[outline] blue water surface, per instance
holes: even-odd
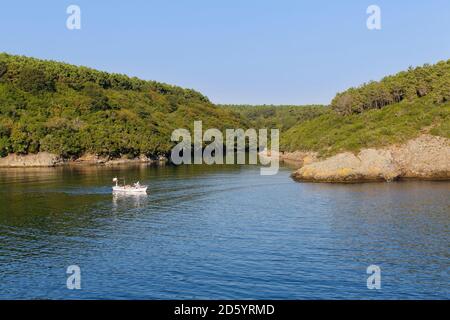
[[[0,171],[0,299],[290,299],[450,299],[449,276],[449,259],[450,183],[414,181],[389,183],[331,184],[297,183],[289,178],[292,168],[282,168],[276,176],[261,176],[258,166],[188,166],[172,167],[129,166],[125,167],[76,167],[37,169],[5,169]],[[149,194],[141,196],[112,196],[111,179],[115,176],[149,185]],[[77,264],[81,269],[81,290],[68,290],[66,268]],[[367,267],[374,264],[381,268],[381,290],[367,289]]]

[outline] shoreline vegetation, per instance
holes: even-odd
[[[280,160],[297,162],[300,168],[291,175],[296,181],[337,182],[387,181],[412,178],[417,179],[450,180],[450,60],[414,68],[338,93],[329,105],[285,106],[214,105],[208,98],[193,90],[62,63],[0,53],[0,167],[30,167],[68,165],[109,165],[139,163],[163,164],[169,161],[170,150],[177,143],[169,141],[172,131],[178,128],[192,129],[195,120],[202,120],[204,127],[222,129],[231,128],[279,128],[281,133]]]

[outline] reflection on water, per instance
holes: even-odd
[[[111,167],[82,166],[38,169],[0,169],[0,298],[238,298],[431,298],[449,298],[448,276],[450,203],[448,182],[410,182],[343,185],[296,183],[289,178],[290,169],[283,168],[277,176],[260,176],[257,166],[168,166],[159,168],[142,165]],[[111,179],[115,176],[123,177],[128,181],[139,181],[149,185],[148,195],[112,194]],[[82,271],[82,291],[70,291],[65,288],[65,267],[78,264]],[[366,267],[375,263],[382,268],[382,291],[372,291],[366,288]]]
[[[115,192],[112,197],[113,209],[117,210],[119,206],[125,207],[126,209],[131,208],[139,208],[143,206],[147,203],[148,197],[149,196],[145,193],[135,194],[119,193]]]

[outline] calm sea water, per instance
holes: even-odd
[[[450,182],[408,182],[343,185],[296,183],[289,178],[291,168],[284,168],[275,176],[260,176],[258,166],[206,166],[156,167],[138,166],[134,167],[106,168],[94,167],[0,170],[0,299],[67,299],[80,298],[108,299],[314,299],[319,298],[370,299],[391,298],[414,299],[450,299],[449,260]],[[113,176],[124,177],[130,182],[137,180],[150,185],[149,196],[112,196],[111,181]],[[67,290],[66,285],[66,267],[77,264],[81,269],[82,290]],[[373,263],[381,268],[381,290],[368,290],[366,268]]]

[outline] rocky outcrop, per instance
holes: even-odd
[[[356,155],[349,152],[342,153],[326,159],[303,165],[299,170],[295,171],[292,175],[294,179],[302,181],[329,182],[351,182],[374,181],[389,181],[404,178],[429,179],[450,179],[450,140],[445,138],[428,135],[423,135],[402,145],[389,147],[381,149],[363,149]]]
[[[129,164],[138,163],[151,163],[154,161],[153,160],[144,155],[142,155],[140,156],[135,158],[131,158],[123,157],[115,159],[109,159],[109,160],[105,162],[105,164],[110,166],[115,165]]]
[[[41,153],[24,155],[11,154],[6,157],[0,158],[0,167],[50,167],[63,164],[68,165],[118,165],[129,164],[150,163],[154,163],[162,165],[167,162],[167,158],[163,157],[159,157],[158,159],[152,159],[144,155],[131,159],[126,157],[116,158],[112,158],[90,154],[86,154],[76,159],[69,160],[65,160],[56,155],[45,152],[39,152]]]
[[[57,155],[45,152],[40,152],[42,153],[23,155],[15,154],[11,154],[7,156],[0,159],[0,167],[50,167],[62,164],[63,162],[61,158]]]
[[[390,152],[383,150],[367,149],[362,151],[358,155],[348,152],[339,154],[325,160],[312,163],[304,166],[294,173],[293,177],[302,180],[330,182],[354,182],[363,181],[392,180],[397,178],[401,173],[394,161]]]
[[[134,158],[130,158],[125,156],[118,158],[112,158],[89,154],[87,154],[71,162],[77,164],[98,165],[98,164],[110,166],[118,165],[131,164],[136,164],[153,163],[161,165],[167,163],[167,158],[162,156],[158,157],[157,159],[153,159],[144,155],[139,156]]]
[[[280,154],[280,159],[283,161],[288,162],[297,163],[302,166],[305,165],[312,163],[317,161],[318,157],[316,152],[309,152],[295,151],[295,152],[288,153],[290,152],[285,152]]]
[[[91,154],[87,153],[89,154],[85,154],[78,158],[72,161],[73,163],[80,164],[85,164],[89,165],[102,164],[106,163],[108,161],[108,157],[100,156],[95,154]]]
[[[428,135],[423,135],[418,138],[410,141],[403,145],[390,147],[390,150],[398,166],[402,171],[401,176],[405,178],[438,179],[450,179],[450,139]]]

